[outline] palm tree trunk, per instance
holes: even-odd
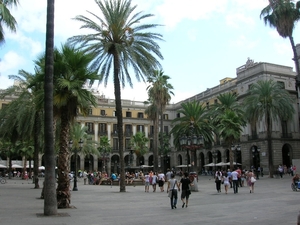
[[[66,107],[62,107],[61,110],[61,131],[59,143],[60,148],[58,158],[58,177],[57,196],[57,200],[58,208],[69,208],[70,206],[71,199],[70,188],[69,170],[70,155],[68,147],[69,134],[70,126],[69,115],[68,111]]]
[[[272,129],[271,118],[269,113],[267,113],[267,119],[266,117],[267,127],[267,135],[268,151],[268,156],[269,170],[270,178],[273,178],[274,170],[273,156],[272,143],[272,138],[271,140],[272,135],[272,133],[271,135]]]
[[[158,132],[159,134],[158,129],[158,114],[156,111],[156,117],[154,123],[154,130],[153,143],[153,147],[154,163],[154,171],[158,171],[159,167],[158,169]]]
[[[294,40],[292,36],[289,36],[289,38],[292,48],[294,57],[293,58],[295,64],[296,74],[297,72],[296,83],[296,88],[298,92],[298,96],[299,96],[299,92],[300,78],[300,70],[299,65],[298,56],[295,45]]]
[[[54,41],[54,0],[47,0],[47,13],[46,36],[46,52],[45,75],[45,80],[44,85],[45,97],[44,101],[45,121],[44,131],[45,139],[45,172],[44,195],[44,215],[48,216],[57,214],[56,184],[55,173],[55,154],[54,149],[53,126],[53,65],[54,57],[53,59]]]
[[[39,112],[37,112],[35,113],[34,124],[34,181],[35,187],[33,188],[38,189],[39,187],[39,180],[38,176],[39,168],[38,170],[39,164],[39,142],[38,142],[40,131],[40,127],[41,127],[39,123],[40,119],[39,118]]]
[[[120,66],[119,57],[116,53],[114,56],[114,81],[115,97],[116,105],[117,123],[117,127],[119,143],[120,166],[121,167],[120,176],[120,192],[124,192],[126,191],[125,182],[125,164],[124,159],[123,138],[123,118],[122,113],[121,94],[121,90],[119,76]]]

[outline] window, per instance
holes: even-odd
[[[88,123],[85,123],[86,128],[87,126],[87,133],[92,134],[90,133],[94,133],[93,124],[94,123],[86,122]]]
[[[170,133],[168,131],[168,126],[164,126],[164,133],[166,134]]]
[[[102,136],[107,135],[107,124],[103,123],[100,123],[99,126],[99,135],[104,135]]]
[[[149,135],[153,136],[154,134],[154,126],[152,125],[151,124],[150,129]]]
[[[126,113],[126,117],[129,118],[133,117],[132,116],[132,113],[127,111]]]
[[[150,144],[149,151],[153,152],[153,139],[150,139]]]
[[[92,108],[89,108],[88,111],[88,115],[92,115]]]
[[[127,150],[131,149],[130,143],[130,139],[125,139],[125,149]]]
[[[105,110],[101,110],[100,113],[101,116],[106,116]]]
[[[131,136],[132,134],[132,125],[127,124],[126,126],[125,124],[125,136]]]
[[[2,109],[8,106],[8,104],[2,103]]]
[[[209,109],[209,102],[206,102],[206,108]]]
[[[163,114],[163,118],[164,120],[168,120],[168,114]]]
[[[117,124],[113,124],[113,133],[117,134]]]
[[[137,125],[137,132],[144,132],[144,125]]]
[[[215,99],[214,102],[214,104],[217,104],[218,103],[218,99]]]
[[[278,81],[277,80],[277,84],[282,88],[280,89],[285,89],[285,86],[284,82]]]
[[[113,138],[113,150],[118,150],[119,149],[118,145],[119,143],[118,142],[118,138]]]
[[[138,118],[144,118],[144,114],[140,112],[138,114]]]
[[[116,117],[116,111],[113,111],[113,115],[111,116]]]
[[[177,113],[176,116],[178,118],[180,118],[180,113]]]

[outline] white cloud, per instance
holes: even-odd
[[[21,68],[24,64],[26,60],[19,55],[18,53],[12,51],[8,51],[3,57],[0,62],[0,69],[1,73],[7,73],[11,71],[16,68]]]
[[[163,4],[157,7],[157,10],[163,19],[163,23],[169,29],[173,28],[184,19],[196,20],[201,19],[206,19],[210,17],[214,13],[223,12],[226,4],[227,4],[227,0],[209,1],[189,0],[182,1],[178,0],[165,0]]]
[[[246,26],[248,27],[246,28],[253,27],[255,24],[253,17],[247,16],[245,14],[241,13],[235,13],[233,14],[229,14],[225,17],[226,23],[229,26],[235,28],[242,28]]]
[[[230,42],[230,45],[233,47],[244,48],[246,50],[252,49],[256,47],[258,45],[259,41],[255,40],[252,39],[254,38],[248,38],[244,35],[241,35],[237,37],[237,38]]]

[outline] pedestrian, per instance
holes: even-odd
[[[184,176],[185,177],[181,178],[180,182],[181,186],[181,198],[183,205],[182,203],[182,207],[183,209],[185,205],[186,209],[188,207],[189,197],[191,193],[189,186],[192,185],[193,185],[190,180],[188,176],[188,172],[184,172]]]
[[[224,185],[225,194],[227,194],[229,185],[230,185],[229,178],[227,174],[228,173],[224,173],[224,176],[222,178],[222,182]]]
[[[250,170],[247,175],[247,183],[250,189],[250,193],[254,193],[254,184],[256,181],[255,175],[252,170]]]
[[[216,188],[218,193],[221,192],[221,186],[222,174],[219,169],[215,174],[215,178]]]
[[[156,190],[157,180],[158,179],[156,174],[158,173],[154,172],[152,176],[152,184],[153,192],[157,191]]]
[[[231,171],[229,168],[227,171],[227,176],[229,180],[230,186],[231,189],[232,187],[232,182],[231,175]]]
[[[145,192],[149,192],[150,180],[150,178],[149,173],[145,173],[143,180],[144,182],[145,188]]]
[[[236,170],[231,173],[231,174],[233,185],[234,194],[237,194],[238,192],[238,185],[239,187],[238,180],[238,173]]]
[[[171,179],[171,174],[173,174],[173,173],[168,167],[166,175],[166,181],[170,181],[168,180]]]
[[[168,181],[168,185],[167,192],[169,193],[170,199],[171,208],[174,209],[174,208],[176,209],[177,207],[178,191],[180,191],[180,186],[179,182],[175,179],[175,176],[172,172],[170,179]]]
[[[87,179],[87,175],[88,175],[86,171],[84,171],[83,174],[84,181],[84,185],[86,185]]]
[[[164,192],[164,188],[165,176],[163,172],[162,174],[161,170],[158,175],[158,182],[161,192]]]

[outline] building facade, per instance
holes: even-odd
[[[284,88],[288,91],[294,100],[294,107],[296,112],[292,120],[288,121],[274,121],[272,135],[272,146],[275,166],[280,164],[288,166],[292,164],[292,159],[300,159],[299,106],[299,102],[297,92],[295,88],[295,80],[296,74],[291,67],[261,62],[257,63],[252,60],[248,59],[244,65],[236,69],[236,77],[222,79],[218,85],[178,103],[168,105],[163,116],[163,122],[164,132],[169,133],[172,128],[172,120],[181,115],[177,113],[181,107],[181,103],[186,102],[198,101],[208,107],[217,102],[217,96],[223,93],[230,92],[236,93],[238,97],[238,101],[242,102],[246,95],[251,85],[261,79],[272,79],[281,83]],[[77,121],[88,128],[88,133],[92,135],[94,140],[99,142],[101,136],[107,136],[111,143],[112,151],[109,156],[83,155],[78,154],[77,163],[77,167],[82,170],[115,172],[119,172],[120,159],[119,154],[117,128],[117,119],[115,115],[115,100],[105,98],[105,96],[94,93],[97,97],[98,101],[98,106],[89,110],[88,116],[84,117],[79,114]],[[124,158],[125,164],[128,169],[141,169],[143,165],[149,166],[153,166],[153,135],[154,131],[153,122],[146,117],[145,110],[148,107],[143,102],[126,100],[122,100],[123,116],[124,142]],[[239,141],[235,144],[234,148],[235,162],[241,164],[243,168],[249,169],[251,166],[263,168],[265,172],[268,172],[268,157],[266,135],[266,128],[264,121],[260,121],[254,125],[248,124],[244,128]],[[200,149],[192,153],[190,152],[192,160],[192,170],[199,172],[203,170],[207,164],[212,163],[229,162],[229,153],[230,149],[222,143],[222,140],[215,140],[212,146]],[[173,144],[173,138],[171,137],[170,142],[171,150],[169,155],[159,155],[159,165],[164,171],[168,168],[175,168],[181,165],[187,164],[187,151],[180,149],[176,149]],[[150,139],[148,146],[149,150],[146,154],[139,158],[131,151],[129,143],[131,137],[139,131],[144,132],[146,137]],[[3,107],[15,98],[13,97],[1,100],[1,107]],[[74,155],[71,156],[70,169],[74,171],[75,165],[75,160]],[[44,165],[43,155],[41,155],[39,165]],[[2,164],[8,165],[7,160],[2,159]]]

